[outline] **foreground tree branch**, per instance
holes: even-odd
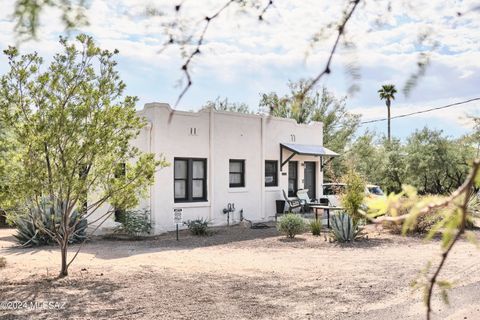
[[[352,0],[350,3],[350,8],[346,10],[346,13],[342,20],[337,28],[337,35],[335,39],[334,43],[331,49],[325,66],[323,70],[308,83],[305,87],[303,93],[303,97],[310,91],[311,91],[314,86],[318,84],[322,77],[328,74],[330,74],[331,70],[331,64],[334,56],[336,52],[341,38],[345,34],[346,28],[348,23],[352,17],[360,2],[360,0]]]
[[[364,217],[377,224],[381,224],[385,222],[403,223],[403,228],[404,232],[414,225],[419,217],[430,214],[434,214],[438,210],[443,210],[443,219],[435,225],[430,232],[429,237],[432,237],[435,233],[442,232],[442,251],[440,261],[431,275],[427,279],[425,286],[425,302],[427,310],[426,316],[427,320],[431,320],[433,293],[435,286],[439,284],[438,278],[452,250],[455,245],[465,232],[465,228],[469,209],[469,205],[471,190],[479,185],[480,169],[480,159],[475,159],[472,164],[472,169],[463,184],[448,197],[430,200],[426,203],[420,202],[415,193],[408,192],[398,195],[390,195],[389,198],[392,198],[393,205],[397,208],[401,207],[400,197],[406,196],[408,200],[410,213],[398,216],[386,216],[375,218],[376,213],[385,210],[391,210],[387,207],[377,207],[375,206],[386,200],[380,200],[376,204],[372,201],[373,212],[368,215],[363,213]]]
[[[438,279],[438,277],[453,247],[465,232],[465,226],[468,210],[469,194],[471,189],[475,186],[478,173],[480,169],[480,160],[476,159],[473,164],[472,170],[466,181],[464,183],[455,193],[456,197],[451,198],[450,202],[453,202],[460,197],[463,197],[462,202],[458,207],[461,213],[461,223],[454,237],[443,251],[441,256],[441,260],[434,273],[430,278],[427,297],[427,320],[431,319],[432,308],[431,305],[433,293],[433,289]]]

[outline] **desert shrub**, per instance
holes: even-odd
[[[364,202],[365,194],[365,183],[361,176],[354,169],[350,169],[347,173],[343,178],[346,184],[346,188],[345,193],[341,197],[341,201],[342,205],[345,209],[345,212],[350,215],[356,225],[359,220],[364,217],[358,212]]]
[[[429,232],[438,222],[442,220],[441,212],[437,210],[424,215],[419,215],[416,220],[414,224],[408,229],[406,233],[411,235],[416,234],[424,234]],[[397,221],[396,222],[390,221],[385,221],[381,224],[384,228],[395,234],[401,234],[403,230],[403,221]],[[396,209],[396,215],[398,216],[407,215],[410,210],[401,205]],[[387,213],[386,216],[391,216],[391,213]],[[421,196],[420,199],[424,199]]]
[[[351,216],[345,212],[341,212],[332,216],[331,221],[331,229],[332,227],[331,233],[336,241],[343,242],[350,242],[355,240],[360,234],[361,229],[358,226],[353,220]]]
[[[305,231],[305,223],[303,219],[299,216],[295,214],[292,213],[288,213],[281,218],[277,224],[277,230],[284,234],[289,238],[294,238],[296,235],[301,233]]]
[[[402,232],[403,221],[383,221],[382,224],[383,228],[390,231],[391,233],[396,234],[401,234]],[[402,207],[404,206],[399,206],[396,211],[396,214],[399,216],[405,215],[409,213],[409,209]],[[386,212],[385,216],[392,216],[390,212]]]
[[[15,224],[17,232],[14,236],[21,245],[26,246],[38,246],[56,243],[55,239],[50,236],[48,231],[54,234],[54,229],[59,229],[61,218],[60,209],[54,210],[55,214],[51,214],[51,207],[45,202],[38,207],[28,208],[28,214],[20,216],[16,219]],[[69,241],[70,244],[83,242],[87,237],[86,233],[87,225],[87,221],[85,218],[81,218],[76,210],[70,216],[69,228],[75,224],[75,230],[71,235]]]
[[[422,234],[430,232],[431,229],[439,222],[444,218],[439,214],[440,213],[434,211],[434,212],[417,217],[417,219],[416,224],[412,232]]]
[[[142,235],[149,234],[152,228],[150,220],[150,210],[142,209],[144,210],[137,210],[125,211],[120,227],[119,225],[115,230],[115,233],[125,233],[131,236],[137,237]]]
[[[314,236],[319,236],[321,232],[322,224],[322,222],[318,220],[313,220],[315,221],[310,222],[309,227],[310,225],[310,230]]]
[[[200,218],[202,219],[189,220],[186,222],[187,226],[190,231],[192,235],[203,236],[207,235],[209,234],[208,229],[208,223],[209,223],[206,219]]]
[[[4,257],[0,257],[0,268],[2,268],[6,267],[6,258]]]
[[[407,234],[421,234],[428,233],[436,223],[442,220],[441,216],[435,213],[430,213],[422,216],[418,216],[415,224],[412,228],[407,231]],[[382,224],[384,228],[395,234],[401,234],[403,230],[403,222],[392,222],[384,221]]]

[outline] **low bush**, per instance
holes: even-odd
[[[0,268],[2,268],[6,267],[6,258],[2,257],[0,257]]]
[[[418,216],[415,224],[413,228],[406,233],[408,234],[424,234],[429,232],[434,225],[442,219],[441,215],[435,211],[424,215]],[[397,234],[401,234],[403,229],[403,221],[384,221],[382,224],[383,227],[388,230],[392,233]],[[405,208],[400,208],[398,214],[400,216],[408,214],[409,210]],[[391,216],[388,212],[385,216]]]
[[[150,211],[145,209],[141,210],[135,210],[127,211],[124,213],[121,225],[115,229],[115,233],[125,233],[130,236],[136,237],[150,233],[152,228],[150,220]]]
[[[280,232],[284,234],[289,238],[293,238],[298,234],[303,233],[305,230],[305,223],[303,219],[299,216],[295,214],[291,213],[288,213],[280,219],[280,220],[277,224],[277,230]]]
[[[186,224],[192,235],[203,236],[207,235],[209,234],[208,229],[208,223],[209,223],[206,219],[200,218],[202,219],[188,220]]]
[[[421,234],[428,233],[432,228],[434,226],[444,218],[438,213],[434,211],[434,212],[420,216],[417,218],[417,222],[414,229],[411,233],[417,233]]]
[[[318,220],[313,220],[315,221],[310,222],[310,229],[311,233],[315,236],[319,236],[321,232],[322,224],[322,222]]]

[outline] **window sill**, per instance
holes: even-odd
[[[265,191],[268,192],[276,192],[281,190],[281,188],[277,186],[272,186],[268,187],[265,187]]]
[[[229,188],[228,191],[230,193],[248,193],[248,189],[244,187],[239,187],[237,188]]]
[[[210,205],[211,205],[209,201],[200,201],[196,202],[175,202],[173,206],[173,208],[191,208],[210,207]]]

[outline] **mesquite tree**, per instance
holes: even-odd
[[[68,244],[76,225],[71,225],[70,219],[74,211],[80,212],[77,221],[85,217],[96,228],[110,216],[114,209],[98,210],[109,204],[111,208],[129,208],[137,205],[140,197],[145,194],[147,187],[152,184],[156,168],[167,164],[163,161],[156,160],[153,154],[144,154],[129,144],[140,132],[146,121],[137,116],[135,109],[136,97],[122,96],[126,85],[120,80],[114,57],[117,52],[102,50],[87,35],[79,35],[73,43],[61,38],[62,52],[55,55],[47,68],[42,68],[44,60],[35,53],[20,55],[16,48],[12,47],[4,51],[9,61],[10,70],[0,79],[0,115],[10,132],[16,146],[8,152],[8,170],[4,170],[1,179],[7,187],[3,190],[1,199],[8,203],[2,207],[17,215],[43,208],[47,200],[52,218],[60,216],[55,222],[54,230],[40,230],[51,236],[60,246],[62,263],[60,276],[65,276],[76,255],[68,262],[67,257]],[[118,167],[126,166],[125,175],[118,176]]]

